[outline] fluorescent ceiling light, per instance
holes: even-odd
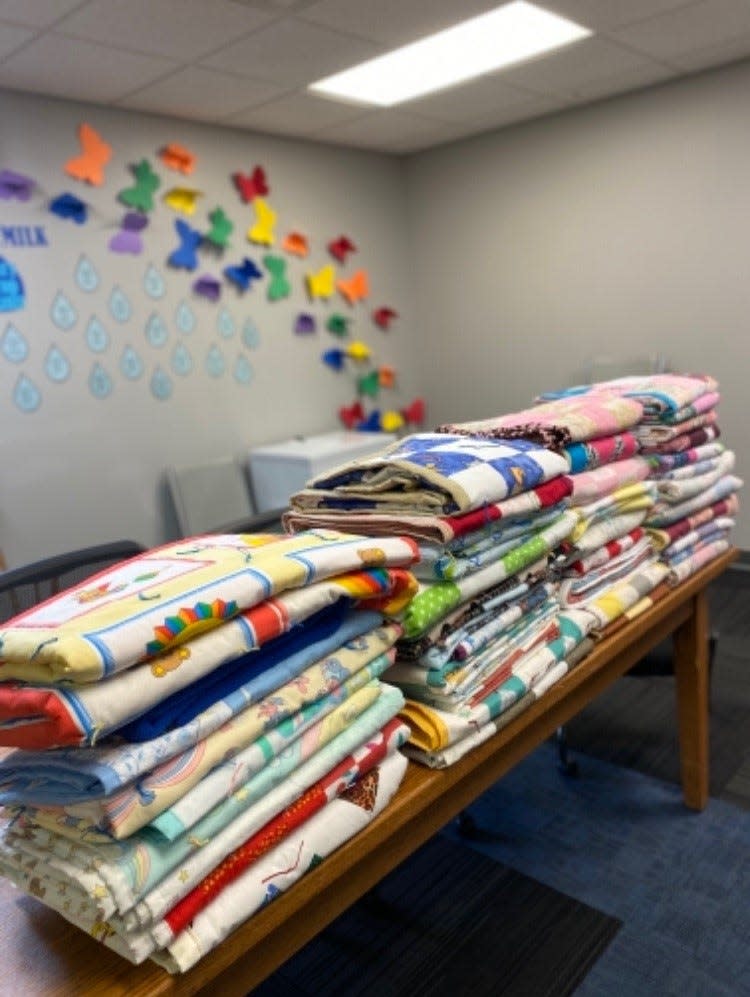
[[[516,0],[491,11],[312,84],[308,89],[323,95],[383,106],[391,106],[437,90],[446,88],[591,35],[590,30],[556,14],[551,13],[523,0]]]

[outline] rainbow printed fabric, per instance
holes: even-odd
[[[407,566],[419,558],[415,543],[403,538],[384,538],[379,541],[328,530],[315,530],[289,537],[253,535],[222,535],[198,537],[154,549],[95,576],[19,616],[0,629],[0,677],[38,683],[96,681],[175,648],[237,616],[243,610],[286,590],[306,586],[315,581],[368,566]]]

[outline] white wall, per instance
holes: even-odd
[[[712,372],[721,382],[720,422],[725,441],[737,452],[739,473],[750,473],[750,440],[747,423],[750,370],[750,63],[744,63],[660,87],[546,118],[413,157],[407,164],[408,199],[417,296],[417,323],[431,359],[419,369],[434,421],[475,418],[524,407],[538,391],[581,381],[591,355],[610,354],[630,357],[659,351],[679,370]],[[750,517],[745,511],[734,537],[739,546],[750,549]]]
[[[227,129],[5,92],[0,93],[0,167],[31,175],[38,183],[31,202],[0,201],[0,225],[45,225],[49,248],[0,247],[0,255],[19,269],[29,298],[23,311],[0,313],[0,337],[11,322],[29,342],[29,357],[19,365],[0,355],[0,546],[10,566],[75,547],[127,536],[151,546],[175,534],[173,516],[163,488],[163,467],[243,452],[251,445],[340,428],[337,409],[355,399],[355,375],[334,373],[320,362],[322,351],[342,344],[324,328],[306,339],[291,332],[294,318],[301,311],[313,313],[321,326],[333,310],[354,316],[352,335],[371,346],[376,362],[397,367],[397,390],[381,392],[377,406],[399,409],[420,392],[412,354],[416,350],[402,163],[393,158],[271,138]],[[221,267],[246,255],[259,262],[266,251],[245,241],[245,231],[255,218],[250,205],[243,205],[229,177],[238,170],[249,173],[256,163],[266,168],[271,190],[267,200],[279,214],[278,236],[296,228],[307,234],[314,249],[306,262],[288,256],[293,297],[271,304],[265,298],[265,281],[242,297],[227,283],[218,306],[191,295],[192,280],[205,271],[221,275]],[[183,185],[206,192],[189,224],[206,231],[209,211],[220,204],[236,224],[231,247],[220,260],[201,252],[201,266],[194,274],[168,268],[166,258],[177,244],[172,223],[177,216],[160,200],[166,189]],[[156,208],[143,235],[146,251],[138,257],[113,255],[106,247],[125,211],[116,194],[134,181],[128,166],[146,157],[162,180]],[[331,261],[325,243],[344,232],[360,249],[342,271],[342,276],[362,266],[370,272],[370,301],[352,308],[337,294],[330,304],[309,303],[302,276]],[[114,148],[102,188],[84,185],[64,175],[63,164],[78,152],[77,130],[80,121],[89,121]],[[169,373],[171,351],[180,340],[190,349],[195,369],[184,379],[172,374],[173,394],[167,402],[151,395],[149,380],[157,365]],[[89,221],[81,227],[48,212],[49,199],[64,191],[75,193],[93,207]],[[195,173],[188,178],[167,170],[156,155],[166,142],[180,142],[199,157]],[[22,372],[40,388],[43,400],[37,411],[25,414],[13,403],[13,390]],[[69,331],[58,330],[49,317],[52,298],[63,289],[78,311],[77,324]],[[69,357],[72,374],[67,382],[54,384],[44,372],[44,359],[53,342]],[[72,275],[83,252],[101,273],[100,287],[90,295],[78,289]],[[117,369],[125,342],[135,346],[146,363],[144,376],[130,383]],[[107,312],[108,297],[116,283],[129,295],[133,319],[121,326]],[[86,380],[98,360],[112,376],[113,394],[101,401],[91,395]],[[143,290],[143,274],[152,262],[166,279],[167,293],[160,302],[151,301]],[[153,311],[161,314],[169,329],[168,343],[157,349],[145,339],[144,325]],[[97,355],[86,344],[85,328],[95,314],[110,334],[110,345]],[[227,374],[213,379],[204,370],[205,354],[213,342],[226,354]],[[199,319],[194,333],[183,335],[173,320],[181,300],[189,301]],[[395,307],[400,317],[388,333],[377,329],[369,314],[378,304]],[[239,355],[250,361],[255,375],[249,387],[235,381],[231,368]],[[259,348],[248,351],[240,337],[245,318],[251,317],[262,336]],[[216,331],[220,306],[225,304],[237,329],[227,340]]]

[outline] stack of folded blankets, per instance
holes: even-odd
[[[0,764],[0,801],[6,808],[0,827],[0,872],[134,963],[151,957],[174,973],[187,970],[232,930],[380,813],[398,788],[407,761],[399,750],[409,732],[398,716],[404,695],[379,678],[393,662],[401,625],[391,621],[416,592],[417,582],[408,569],[418,555],[415,542],[397,537],[365,538],[319,529],[293,537],[211,536],[173,544],[124,562],[0,627],[0,745],[16,747]]]
[[[293,497],[284,521],[288,528],[333,527],[364,534],[409,536],[418,542],[420,559],[413,569],[421,588],[400,617],[404,632],[398,642],[396,663],[386,676],[408,696],[401,715],[412,729],[406,753],[433,768],[450,765],[501,728],[550,688],[591,648],[587,637],[595,618],[574,608],[561,610],[552,565],[560,547],[579,524],[579,514],[569,508],[573,485],[563,447],[581,440],[612,438],[641,419],[640,404],[615,396],[567,401],[488,421],[440,427],[439,432],[411,435],[376,455],[351,462],[316,478]]]

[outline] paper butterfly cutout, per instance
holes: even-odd
[[[109,240],[108,247],[111,251],[122,254],[127,253],[138,256],[143,250],[143,242],[139,234],[148,224],[148,217],[138,212],[127,212],[121,224],[121,230]]]
[[[111,158],[112,148],[98,133],[92,126],[85,122],[80,124],[78,134],[82,151],[80,156],[74,157],[67,161],[64,168],[66,173],[75,179],[98,186],[102,185],[104,181],[104,168]]]
[[[204,195],[201,191],[189,188],[175,187],[166,193],[163,198],[164,202],[175,211],[191,216],[195,213],[198,199]]]
[[[30,200],[36,182],[31,178],[27,176],[8,169],[4,169],[0,171],[0,199],[5,200],[17,200],[22,202],[26,202]]]
[[[231,232],[233,231],[234,225],[221,207],[216,207],[208,216],[211,223],[211,228],[204,238],[217,248],[226,248]]]
[[[347,335],[349,330],[349,323],[352,319],[337,313],[333,313],[326,322],[326,329],[333,334],[341,337]]]
[[[316,273],[311,273],[306,275],[306,279],[308,294],[311,299],[322,298],[326,299],[331,297],[334,293],[336,272],[334,267],[329,264]]]
[[[347,428],[352,429],[365,417],[364,410],[359,400],[350,406],[340,408],[338,413],[341,420]]]
[[[264,169],[260,166],[256,166],[253,170],[252,174],[248,176],[240,172],[233,174],[233,179],[243,202],[247,203],[254,200],[256,197],[268,195],[270,191],[268,185]]]
[[[356,247],[350,239],[343,235],[328,243],[329,252],[341,263],[345,263],[348,254],[356,251]]]
[[[394,410],[388,410],[381,416],[380,425],[382,430],[388,432],[394,432],[403,426],[405,422],[403,415],[399,412]]]
[[[373,410],[367,418],[357,424],[356,429],[361,431],[375,432],[381,430],[381,418],[379,410]]]
[[[398,314],[393,308],[387,307],[380,307],[374,311],[372,316],[376,325],[385,330],[389,329],[391,321],[399,316]]]
[[[417,398],[406,408],[402,410],[402,415],[407,423],[420,424],[424,422],[425,416],[425,403],[423,399]]]
[[[197,249],[203,239],[201,233],[191,227],[181,219],[177,219],[174,224],[180,241],[178,248],[172,252],[168,258],[168,264],[174,267],[194,271],[198,265]]]
[[[253,202],[257,222],[246,232],[248,241],[267,246],[272,246],[275,238],[273,229],[277,219],[276,213],[262,198],[257,197]]]
[[[358,362],[362,362],[368,360],[371,356],[371,350],[367,345],[360,341],[353,341],[346,349],[346,354],[352,359]]]
[[[175,171],[188,175],[194,171],[196,160],[195,155],[189,150],[180,144],[174,143],[170,143],[160,150],[159,156],[166,167]]]
[[[218,301],[221,293],[221,284],[217,279],[207,274],[202,276],[193,282],[192,289],[196,294],[214,302]]]
[[[316,325],[314,316],[307,313],[301,313],[296,318],[294,326],[294,332],[297,334],[308,334],[316,332]]]
[[[382,388],[392,388],[394,385],[396,373],[393,367],[387,366],[383,366],[378,369],[379,382]]]
[[[366,375],[358,379],[357,386],[358,394],[368,396],[374,398],[378,396],[380,389],[380,383],[378,371],[371,371]]]
[[[324,363],[335,370],[342,370],[345,363],[345,354],[343,350],[339,349],[331,349],[326,351],[322,355],[323,364]]]
[[[71,193],[63,193],[52,200],[49,205],[49,210],[54,214],[63,219],[68,219],[79,225],[84,224],[87,220],[87,215],[88,209],[86,203]]]
[[[263,273],[250,258],[245,257],[241,263],[228,266],[223,271],[225,277],[234,284],[242,291],[246,290],[250,287],[252,280],[263,278]]]
[[[367,271],[362,270],[358,270],[347,280],[339,280],[336,285],[339,291],[346,300],[352,305],[358,301],[366,298],[369,293],[369,283]]]
[[[289,296],[291,292],[291,286],[286,276],[286,268],[287,262],[283,258],[275,256],[269,254],[263,257],[263,261],[271,276],[271,280],[268,289],[267,296],[270,301],[274,301]]]
[[[131,168],[136,180],[134,187],[126,188],[119,192],[118,199],[128,207],[146,213],[152,210],[154,205],[153,195],[160,185],[160,179],[153,171],[148,161],[145,159]]]
[[[291,255],[295,255],[303,258],[307,256],[309,252],[309,244],[306,236],[299,232],[294,231],[287,234],[282,243],[282,249]]]

